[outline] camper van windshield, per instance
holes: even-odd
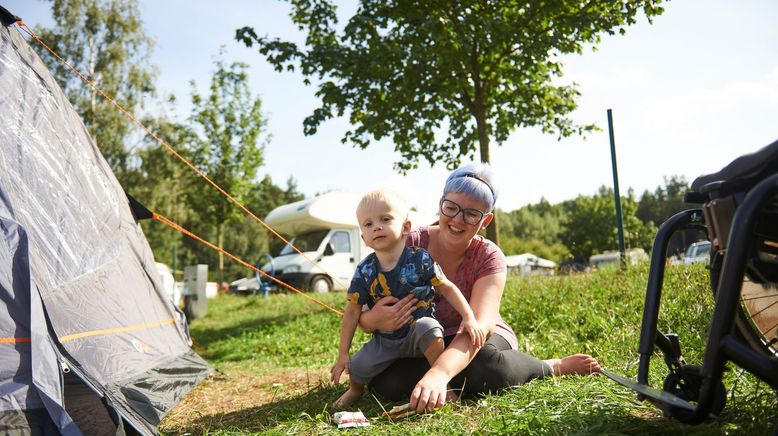
[[[291,239],[289,242],[302,252],[307,252],[316,251],[320,245],[324,237],[328,234],[329,230],[321,230],[300,234]],[[280,256],[292,254],[296,252],[291,246],[287,245],[280,251]]]

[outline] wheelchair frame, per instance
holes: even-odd
[[[683,416],[673,416],[689,424],[697,424],[706,419],[715,408],[717,390],[721,382],[726,363],[730,361],[756,376],[778,391],[778,358],[747,344],[735,328],[735,319],[740,309],[741,288],[745,277],[750,252],[755,248],[753,236],[760,210],[767,202],[778,194],[778,173],[766,178],[750,189],[735,211],[727,240],[726,249],[715,295],[715,305],[701,371],[701,381],[696,406],[684,405],[687,410]],[[656,346],[660,349],[672,374],[685,365],[681,353],[680,342],[676,334],[664,334],[658,331],[657,325],[665,267],[665,257],[670,238],[676,231],[685,228],[709,230],[704,221],[702,209],[690,209],[676,214],[660,226],[653,246],[638,350],[640,355],[637,377],[638,385],[632,387],[639,391],[638,400],[649,399],[662,407],[666,415],[679,415],[671,410],[678,405],[669,392],[662,391],[660,396],[650,388],[648,381],[650,361]]]

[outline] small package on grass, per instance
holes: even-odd
[[[334,413],[333,418],[334,422],[337,424],[338,428],[342,428],[361,427],[370,426],[370,423],[361,411],[351,412],[343,411],[345,412],[338,412]]]

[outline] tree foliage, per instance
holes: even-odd
[[[165,216],[187,228],[198,231],[199,213],[188,201],[190,192],[198,189],[202,181],[169,152],[150,136],[145,136],[139,146],[135,148],[134,157],[138,163],[129,170],[124,184],[125,190],[151,210]],[[143,230],[157,261],[165,263],[177,270],[189,265],[200,263],[207,263],[208,253],[197,242],[188,240],[189,238],[155,221],[141,221]],[[145,117],[143,123],[158,136],[177,149],[185,158],[191,159],[185,146],[196,139],[196,134],[188,124],[174,121],[163,115]]]
[[[598,193],[593,196],[579,196],[573,200],[569,200],[563,204],[567,212],[567,221],[561,236],[566,242],[573,256],[579,259],[587,259],[592,255],[602,251],[618,249],[616,216],[612,189],[601,187]],[[622,216],[625,244],[628,248],[649,248],[656,232],[653,223],[645,223],[636,217],[637,203],[633,197],[621,197]]]
[[[505,216],[501,213],[500,218],[502,229],[505,233],[514,235],[522,239],[529,240],[535,240],[550,244],[560,241],[560,235],[562,231],[565,218],[565,213],[564,209],[558,207],[554,208],[545,200],[541,198],[541,202],[536,205],[531,205],[516,210],[509,213]]]
[[[337,18],[334,5],[325,0],[291,0],[293,21],[307,34],[304,48],[278,38],[260,37],[250,26],[239,29],[236,37],[249,46],[258,44],[260,53],[279,70],[299,68],[303,75],[320,81],[317,94],[323,105],[305,120],[305,132],[312,135],[325,120],[347,113],[354,128],[346,133],[343,140],[365,149],[373,140],[391,137],[402,159],[396,166],[402,170],[413,168],[421,156],[432,164],[442,161],[452,168],[462,157],[473,158],[479,144],[481,161],[489,162],[488,146],[491,137],[501,144],[515,128],[540,127],[544,132],[565,136],[589,130],[593,126],[578,126],[567,117],[576,106],[577,92],[574,85],[558,85],[554,81],[563,75],[559,54],[581,53],[585,45],[598,42],[603,33],[624,32],[625,27],[634,22],[641,9],[649,19],[663,11],[658,0],[590,1],[586,2],[552,1],[548,2],[408,1],[363,0],[340,34],[336,31]]]
[[[553,205],[543,199],[538,203],[509,212],[499,212],[503,223],[503,241],[500,245],[507,254],[517,254],[529,252],[558,262],[574,258],[585,262],[592,254],[618,249],[615,207],[612,190],[603,186],[594,196],[580,195],[576,198]],[[653,221],[645,222],[638,217],[637,212],[639,205],[630,191],[621,201],[626,246],[630,248],[650,249],[656,230]]]
[[[266,229],[249,216],[244,214],[231,224],[225,234],[225,245],[235,252],[242,254],[243,259],[251,263],[267,260],[260,257],[265,253],[272,253],[277,254],[285,243],[268,233]],[[296,181],[290,177],[286,182],[286,187],[279,186],[273,183],[269,176],[265,176],[263,179],[253,184],[246,198],[246,206],[259,217],[264,218],[270,211],[279,206],[304,199],[304,197],[297,189]],[[251,275],[251,271],[240,265],[230,262],[225,267],[225,276],[234,278]]]
[[[461,159],[473,160],[478,152],[481,162],[490,162],[490,140],[502,144],[516,128],[535,127],[561,138],[590,131],[594,125],[577,125],[568,116],[576,107],[579,93],[574,83],[561,84],[562,66],[559,55],[582,52],[584,47],[598,42],[603,34],[623,33],[642,11],[649,20],[662,12],[661,0],[565,1],[530,2],[521,0],[477,1],[361,0],[357,11],[339,33],[335,6],[327,0],[290,0],[292,21],[306,34],[305,46],[259,34],[251,27],[239,28],[235,37],[250,47],[257,44],[260,53],[279,71],[299,68],[308,84],[317,79],[321,106],[304,120],[304,132],[313,135],[325,120],[348,115],[352,128],[344,134],[342,141],[364,149],[373,141],[390,138],[401,158],[394,165],[403,172],[416,167],[422,157],[432,165],[442,161],[449,169],[457,166]],[[496,222],[487,232],[497,242]]]
[[[153,69],[147,65],[153,42],[143,31],[137,0],[52,0],[53,27],[49,29],[41,28],[36,29],[42,40],[97,86],[131,113],[137,112],[145,98],[154,94]],[[131,152],[125,144],[132,123],[105,99],[98,95],[44,48],[37,44],[33,46],[52,71],[54,76],[76,109],[101,151],[120,181],[124,181],[128,170]]]
[[[689,182],[681,176],[664,177],[664,186],[658,186],[653,193],[646,190],[641,196],[636,214],[643,222],[652,222],[658,226],[673,215],[692,206],[684,202],[684,194],[690,190]],[[673,235],[668,244],[668,253],[679,255],[692,243],[707,237],[703,231],[686,229]]]
[[[218,241],[232,252],[250,262],[255,261],[271,244],[264,228],[241,211],[174,157],[151,136],[133,136],[131,122],[107,101],[92,90],[42,47],[33,44],[76,109],[126,191],[151,210],[169,218],[210,241]],[[218,60],[208,96],[193,91],[194,114],[182,123],[166,115],[175,104],[174,95],[153,110],[148,110],[143,124],[207,174],[261,218],[277,206],[301,199],[294,179],[290,178],[285,187],[276,186],[268,176],[257,181],[257,170],[263,162],[261,139],[265,123],[259,99],[254,99],[248,91],[246,66],[241,64],[225,65]],[[138,113],[149,96],[153,97],[155,74],[147,62],[154,42],[144,33],[137,0],[53,0],[51,4],[54,24],[50,29],[37,28],[36,33],[59,54],[131,113]],[[182,270],[185,265],[207,263],[211,271],[219,271],[220,259],[216,252],[198,242],[155,221],[142,221],[141,225],[156,259]],[[229,262],[225,268],[226,277],[233,278],[249,275],[245,267]]]
[[[671,176],[664,178],[664,186],[657,187],[653,193],[646,190],[641,196],[637,216],[642,220],[646,222],[651,221],[658,225],[665,221],[674,214],[688,207],[684,202],[684,194],[691,189],[688,182],[683,176]]]
[[[240,63],[233,63],[228,66],[220,59],[215,62],[216,70],[212,76],[208,96],[203,96],[193,87],[192,96],[193,112],[191,119],[197,137],[189,144],[188,151],[194,165],[234,198],[244,203],[250,194],[257,171],[263,162],[263,146],[260,140],[266,121],[261,112],[261,100],[251,94],[248,84],[247,65]],[[218,246],[223,248],[225,227],[234,222],[245,213],[216,189],[205,183],[200,183],[200,189],[190,189],[188,200],[193,209],[198,211],[201,223],[215,230],[214,237]],[[220,254],[218,283],[223,281],[223,260]]]

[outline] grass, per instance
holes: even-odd
[[[222,296],[209,301],[209,316],[192,322],[191,329],[198,350],[218,371],[183,400],[162,422],[159,430],[166,434],[306,434],[339,432],[331,425],[332,403],[347,385],[334,386],[327,382],[328,369],[336,357],[340,318],[298,295],[280,294],[269,298]],[[564,377],[536,380],[517,388],[452,404],[434,413],[394,422],[371,418],[371,427],[349,431],[353,433],[452,434],[763,434],[771,432],[778,421],[776,394],[769,386],[731,364],[723,382],[728,390],[728,403],[720,417],[697,426],[687,426],[663,417],[661,411],[650,403],[637,401],[635,393],[604,377]],[[638,359],[637,351],[647,272],[647,264],[624,271],[610,270],[573,276],[510,278],[503,297],[502,315],[517,331],[520,348],[542,359],[583,351],[595,355],[608,370],[634,378]],[[679,333],[687,363],[701,363],[713,302],[707,287],[707,271],[700,265],[691,267],[671,266],[666,273],[659,330]],[[377,417],[389,405],[367,395],[356,405],[370,418]],[[668,372],[658,354],[652,361],[650,382],[659,387]],[[315,295],[338,309],[345,301],[342,293]],[[355,345],[367,339],[366,335],[358,333]]]

